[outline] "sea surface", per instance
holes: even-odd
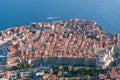
[[[49,22],[57,20],[65,20],[73,18],[77,18],[89,20],[93,20],[97,22],[99,24],[104,28],[112,32],[119,33],[120,33],[120,0],[0,0],[0,30],[3,30],[7,28],[12,27],[24,25],[30,25],[32,21],[33,22],[38,22],[36,21],[45,22]]]

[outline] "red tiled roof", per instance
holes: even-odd
[[[107,75],[103,74],[99,74],[99,78],[102,79],[108,78],[107,77]]]
[[[13,53],[17,51],[17,47],[14,45],[9,46],[8,49],[11,50],[9,51]]]
[[[116,72],[112,72],[110,75],[110,77],[115,79],[119,77],[118,73]]]

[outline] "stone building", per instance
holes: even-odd
[[[100,49],[102,50],[98,50],[98,56],[96,58],[96,66],[103,69],[107,68],[111,62],[115,61],[114,60],[112,56],[111,51],[106,50],[104,49]]]

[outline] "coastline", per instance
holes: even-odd
[[[2,31],[13,28],[18,27],[27,26],[31,26],[32,23],[36,22],[49,23],[55,22],[58,21],[66,21],[71,19],[75,19],[75,18],[61,19],[62,18],[64,17],[48,17],[47,16],[46,20],[42,21],[43,20],[34,21],[30,23],[29,22],[26,26],[26,24],[22,24],[11,26],[5,27],[7,28],[0,29],[0,31]],[[113,33],[118,34],[119,32],[112,31],[108,30],[107,29],[105,26],[100,26],[100,21],[98,25],[102,28],[102,29],[111,33]],[[96,22],[95,20],[85,19],[81,19],[80,17],[80,20],[84,20]],[[50,19],[47,18],[52,18]],[[57,18],[61,18],[59,19]]]

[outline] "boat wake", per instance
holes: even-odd
[[[46,19],[50,20],[57,19],[61,17],[49,17]]]

